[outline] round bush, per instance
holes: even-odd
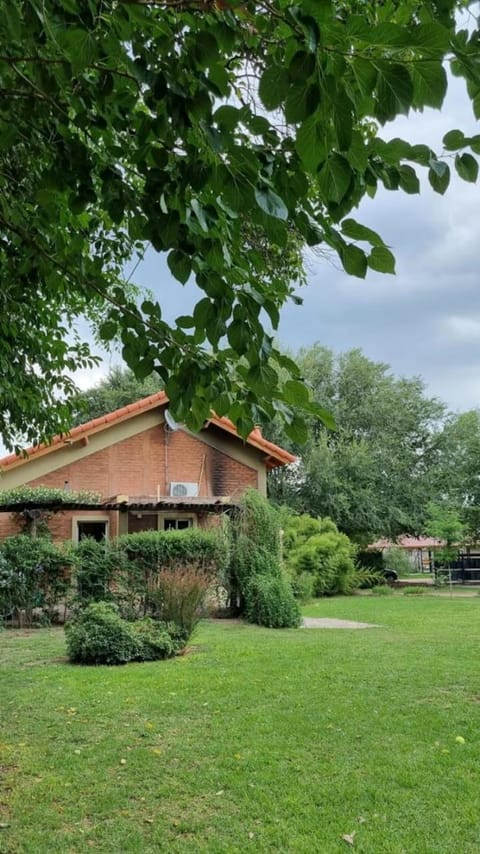
[[[137,659],[146,661],[164,659],[173,656],[175,651],[178,647],[165,627],[165,624],[156,623],[152,618],[147,618],[131,624],[133,631],[137,638],[140,648],[137,655]]]
[[[260,575],[251,579],[247,589],[246,602],[246,616],[249,621],[272,628],[279,628],[298,627],[301,620],[300,608],[293,594],[292,588],[284,578]]]
[[[134,631],[131,624],[121,618],[115,606],[105,602],[94,602],[89,605],[65,626],[66,639],[68,655],[71,661],[90,664],[122,664],[133,660],[138,657],[141,651],[142,643],[139,637]]]

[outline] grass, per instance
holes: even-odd
[[[353,850],[370,854],[478,852],[480,848],[480,692],[478,669],[480,598],[392,597],[383,599],[365,596],[314,602],[304,613],[377,623],[381,627],[367,630],[268,630],[228,621],[202,623],[189,654],[171,661],[112,667],[83,668],[66,663],[62,630],[0,633],[0,851],[4,854],[23,852],[243,852],[342,852],[350,847],[341,836],[355,832]]]

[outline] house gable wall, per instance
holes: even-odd
[[[38,459],[32,458],[27,464],[5,471],[0,482],[0,489],[9,489],[19,485],[65,487],[73,491],[88,490],[99,492],[104,499],[118,495],[163,497],[168,496],[171,481],[179,481],[199,483],[199,496],[224,496],[237,497],[248,487],[258,488],[264,495],[266,491],[266,468],[261,454],[254,448],[244,445],[237,437],[210,435],[206,429],[199,437],[182,428],[174,432],[165,429],[162,413],[158,411],[146,413],[90,437],[88,443],[77,442],[69,443]],[[55,540],[71,540],[73,511],[53,514],[49,522],[49,527]],[[10,513],[0,513],[0,538],[16,533],[19,529],[20,521]],[[116,511],[102,513],[109,524],[109,535],[113,537],[121,533],[121,514]],[[94,510],[80,514],[86,519],[91,515],[98,517],[100,511]]]

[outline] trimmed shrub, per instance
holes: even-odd
[[[224,574],[227,546],[226,539],[222,531],[204,531],[192,529],[184,531],[147,532],[122,536],[115,542],[97,542],[87,539],[81,541],[72,551],[72,558],[75,568],[77,602],[83,606],[92,601],[113,601],[119,606],[122,616],[128,619],[136,619],[157,613],[158,605],[156,593],[160,573],[174,570],[181,573],[194,571],[212,581]]]
[[[24,533],[6,538],[0,545],[0,619],[16,619],[20,625],[31,625],[35,617],[41,622],[49,622],[55,618],[57,606],[64,600],[69,587],[66,555],[46,537],[30,537]]]
[[[186,643],[182,642],[177,645],[166,627],[167,626],[148,617],[130,624],[134,634],[139,642],[140,648],[136,658],[144,661],[165,659],[170,657],[178,650],[182,649]]]
[[[271,628],[284,628],[299,627],[301,619],[300,608],[293,594],[292,588],[284,578],[260,574],[251,579],[246,590],[246,606],[245,615],[249,621]]]
[[[141,650],[141,640],[133,630],[132,625],[122,619],[114,605],[106,602],[93,602],[77,614],[73,620],[65,625],[65,631],[68,655],[71,661],[88,664],[124,664],[139,657]]]
[[[118,547],[138,570],[148,575],[162,570],[182,567],[195,568],[214,576],[223,568],[227,558],[227,541],[221,530],[204,530],[196,528],[191,528],[183,531],[147,532],[124,535],[117,540]]]
[[[148,618],[134,622],[128,622],[121,617],[115,605],[109,602],[93,602],[80,612],[69,622],[65,626],[67,649],[70,661],[87,664],[105,664],[110,665],[127,663],[131,661],[143,661],[165,659],[170,657],[186,645],[177,627],[158,622]]]

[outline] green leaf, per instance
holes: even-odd
[[[346,244],[341,252],[341,259],[343,267],[348,274],[361,278],[365,278],[367,270],[367,258],[363,250],[353,244]]]
[[[377,69],[372,61],[362,57],[354,57],[351,61],[350,65],[356,85],[362,97],[367,97],[371,96],[376,86],[378,75]]]
[[[369,160],[369,152],[363,136],[359,131],[353,131],[351,144],[346,155],[347,158],[351,166],[356,170],[363,173],[367,168]]]
[[[440,61],[426,61],[424,62],[412,63],[410,71],[412,78],[414,95],[413,102],[414,106],[421,108],[428,106],[441,109],[447,90],[448,83],[445,69]]]
[[[265,135],[272,131],[272,127],[269,121],[263,116],[258,116],[254,115],[249,117],[245,121],[248,125],[253,134],[258,135]]]
[[[295,415],[290,422],[287,421],[284,428],[287,435],[291,440],[299,444],[304,444],[307,440],[309,436],[309,431],[305,421],[300,415]]]
[[[307,79],[310,78],[315,70],[316,64],[315,56],[311,53],[304,51],[297,51],[293,57],[289,65],[288,70],[289,75],[292,81],[300,81],[304,84]]]
[[[214,121],[229,131],[233,130],[237,125],[241,118],[241,110],[231,105],[223,105],[216,110],[213,116]]]
[[[409,159],[424,166],[429,166],[433,153],[429,146],[421,144],[419,144],[411,147],[409,154],[407,155]]]
[[[99,332],[100,338],[104,341],[111,341],[117,336],[118,332],[118,325],[113,321],[106,321],[100,325]]]
[[[338,148],[341,152],[348,150],[351,144],[352,140],[353,123],[352,118],[352,103],[344,91],[341,88],[336,94],[332,104],[333,119]]]
[[[217,59],[219,51],[219,46],[215,37],[212,33],[205,30],[197,32],[195,36],[195,45],[194,50],[196,62],[200,68],[205,68],[210,66]]]
[[[203,231],[207,233],[209,229],[208,226],[203,206],[202,205],[197,198],[193,198],[190,204],[192,209],[195,214],[198,221]]]
[[[283,387],[284,399],[289,403],[300,408],[301,408],[309,404],[311,399],[309,391],[305,384],[297,380],[288,380]]]
[[[408,46],[408,35],[402,27],[396,24],[387,21],[379,24],[371,29],[368,40],[368,44],[391,47],[392,46]]]
[[[326,162],[319,173],[318,186],[323,198],[328,202],[340,203],[345,196],[350,186],[352,178],[352,172],[348,162],[343,156],[334,153]]]
[[[289,86],[289,79],[287,71],[283,68],[278,66],[269,66],[263,73],[259,85],[259,96],[264,106],[268,110],[273,110],[278,108],[285,100]]]
[[[410,30],[408,37],[410,44],[432,52],[438,54],[439,58],[443,58],[443,54],[449,49],[451,41],[451,36],[448,30],[440,24],[434,21],[429,21],[428,24],[420,24]]]
[[[285,117],[288,124],[296,124],[302,122],[316,110],[320,102],[320,90],[316,83],[305,88],[305,84],[294,84],[289,87],[285,105]]]
[[[387,247],[383,246],[381,247],[375,247],[371,252],[367,259],[368,265],[371,269],[381,273],[395,274],[395,258],[392,252]]]
[[[288,217],[288,210],[283,200],[273,191],[269,187],[255,188],[255,198],[258,205],[266,214],[282,221],[286,221]]]
[[[399,161],[410,157],[411,147],[409,143],[402,139],[398,138],[394,138],[386,142],[378,136],[372,142],[373,151],[378,154],[387,164],[397,166]]]
[[[314,220],[302,210],[295,218],[295,223],[300,233],[305,239],[308,246],[315,246],[321,243],[324,238],[324,232]]]
[[[183,329],[188,329],[195,328],[195,322],[192,316],[183,315],[176,318],[175,322],[177,326]]]
[[[428,174],[429,182],[435,192],[443,195],[448,187],[450,180],[450,169],[447,163],[432,158],[430,162],[430,168]]]
[[[229,75],[224,66],[219,63],[217,63],[210,68],[208,74],[207,81],[214,93],[219,97],[228,97],[230,93],[230,80]]]
[[[213,304],[209,298],[205,297],[199,301],[195,307],[193,314],[194,321],[197,328],[203,331],[207,329],[210,323],[211,319],[214,319],[215,313]]]
[[[191,258],[183,252],[179,250],[172,250],[167,257],[167,262],[172,275],[183,284],[187,282],[192,270]]]
[[[341,230],[344,235],[350,239],[366,241],[373,246],[384,246],[384,242],[380,236],[373,230],[363,225],[352,219],[345,219],[341,224]]]
[[[97,58],[97,46],[94,38],[91,33],[86,30],[78,28],[72,28],[56,34],[57,40],[64,49],[66,55],[74,71],[77,72],[81,71],[92,63]]]
[[[400,165],[398,170],[400,178],[399,187],[409,194],[418,194],[420,191],[420,183],[415,171],[411,166],[405,165]]]
[[[321,420],[325,427],[331,430],[337,430],[337,425],[334,417],[332,413],[316,403],[312,403],[309,408],[309,412],[317,417]]]
[[[408,114],[413,98],[413,84],[409,72],[405,66],[384,61],[376,61],[376,66],[378,71],[377,88],[377,101],[375,111],[376,116],[382,124],[393,119],[399,114]]]
[[[319,122],[317,117],[314,115],[308,118],[300,127],[297,133],[296,138],[295,146],[305,168],[309,172],[313,174],[315,173],[320,163],[326,159],[327,151],[323,134],[323,127]]]
[[[477,160],[471,155],[467,153],[460,155],[456,155],[455,160],[455,167],[458,174],[462,179],[468,182],[475,183],[477,179],[479,168]]]
[[[244,355],[247,351],[250,345],[250,333],[249,328],[246,323],[239,320],[234,320],[227,329],[227,338],[230,345],[238,355]]]
[[[445,149],[449,151],[454,151],[459,149],[465,147],[466,143],[465,137],[463,132],[457,129],[447,132],[443,138],[443,144]]]
[[[473,152],[477,154],[480,154],[480,135],[476,135],[470,138],[469,137],[468,142]]]

